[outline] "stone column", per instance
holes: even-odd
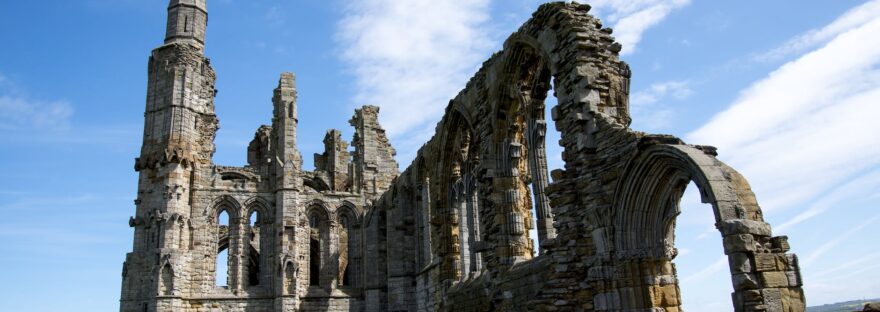
[[[229,270],[228,275],[229,277],[227,282],[229,289],[236,293],[240,292],[243,288],[243,275],[244,269],[243,252],[244,240],[247,235],[244,235],[244,230],[248,227],[246,218],[242,217],[232,217],[230,214],[229,231]]]
[[[492,180],[494,192],[493,197],[495,204],[495,220],[500,221],[501,232],[495,243],[495,255],[501,267],[506,267],[521,261],[531,259],[532,249],[528,235],[528,227],[525,222],[529,209],[524,207],[523,194],[526,189],[519,169],[522,159],[523,145],[505,138],[496,148],[497,154],[497,169]]]
[[[469,242],[471,257],[471,263],[470,272],[479,272],[483,269],[481,251],[477,251],[477,244],[482,241],[480,227],[480,220],[478,198],[477,192],[478,191],[474,177],[468,173],[464,178],[465,196],[465,202],[467,214],[466,216],[468,226],[471,232],[469,238]]]
[[[532,178],[532,185],[535,204],[535,208],[539,245],[549,239],[555,238],[556,234],[553,224],[554,221],[553,216],[545,190],[549,184],[545,143],[546,130],[547,125],[545,120],[529,120],[527,127],[528,143],[529,172]]]

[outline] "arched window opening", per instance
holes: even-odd
[[[547,152],[548,123],[545,116],[549,115],[548,110],[556,105],[556,97],[549,97],[549,103],[547,103],[549,90],[552,88],[551,75],[542,58],[532,54],[531,58],[521,70],[522,83],[529,86],[521,88],[521,100],[524,105],[522,111],[526,118],[524,133],[528,172],[529,176],[527,180],[531,194],[531,213],[535,222],[529,234],[536,244],[534,251],[536,255],[543,252],[540,248],[540,243],[556,236],[553,224],[554,219],[550,203],[545,191],[549,184],[549,170]],[[558,141],[559,135],[556,131],[551,131],[550,138]],[[562,153],[558,148],[552,151],[557,155]],[[560,168],[562,164],[557,164]]]
[[[625,276],[633,276],[635,280],[668,280],[666,299],[659,302],[635,300],[656,291],[654,283],[645,282],[632,285],[633,290],[621,295],[621,302],[631,303],[623,309],[649,309],[656,308],[681,310],[681,285],[692,285],[686,287],[703,287],[699,281],[715,277],[715,271],[727,272],[724,268],[728,265],[732,276],[734,305],[737,310],[742,309],[746,292],[768,287],[765,280],[739,278],[774,272],[799,271],[796,260],[777,267],[778,259],[794,257],[787,253],[789,247],[785,237],[773,237],[769,225],[763,221],[762,213],[746,180],[738,173],[694,146],[666,144],[646,146],[627,165],[616,188],[611,228],[615,232],[608,234],[599,233],[593,236],[604,241],[597,244],[599,252],[612,252],[616,260],[615,269]],[[681,217],[681,199],[696,202],[695,195],[683,196],[689,183],[699,189],[700,201],[711,205],[712,215],[700,216],[720,226],[716,228],[723,236],[723,251],[714,256],[703,257],[704,264],[689,267],[707,267],[697,272],[679,272],[672,261],[690,261],[692,249],[675,247],[677,238],[684,237],[680,231],[686,228],[676,226],[690,220]],[[704,222],[694,237],[698,239],[709,236]],[[783,286],[795,287],[800,286],[799,276],[795,276]],[[766,267],[759,267],[758,262],[768,259]],[[716,246],[701,249],[720,251]],[[760,298],[753,301],[770,304]],[[802,297],[797,291],[794,296]]]
[[[479,210],[475,173],[479,164],[478,150],[470,127],[462,116],[450,120],[452,131],[444,155],[444,162],[448,164],[448,196],[450,212],[457,221],[453,228],[452,238],[454,246],[453,252],[457,253],[458,258],[456,270],[459,278],[463,280],[473,277],[483,269],[482,256],[477,249],[481,240]]]
[[[225,209],[218,214],[216,221],[217,226],[216,233],[218,241],[217,250],[217,254],[215,264],[215,286],[219,288],[228,288],[229,262],[229,254],[228,250],[229,246],[229,215]]]
[[[262,237],[260,225],[262,217],[258,211],[254,209],[251,213],[248,220],[249,226],[245,237],[247,242],[246,246],[247,264],[247,270],[248,286],[255,286],[260,285],[261,262],[262,248],[263,244],[261,242]]]
[[[487,188],[491,193],[490,198],[503,198],[491,202],[498,206],[504,215],[499,217],[498,222],[486,222],[484,231],[505,233],[508,238],[496,241],[496,245],[507,246],[516,251],[499,258],[501,265],[509,265],[530,259],[539,254],[541,243],[555,237],[553,216],[545,190],[550,186],[545,142],[547,138],[546,101],[551,85],[552,76],[546,58],[528,43],[515,43],[505,55],[503,67],[504,73],[501,79],[491,87],[510,96],[502,98],[494,107],[492,139],[495,143],[490,150],[497,162],[493,167],[493,179],[510,180],[502,187]]]
[[[464,198],[463,215],[464,219],[462,221],[469,229],[467,238],[468,242],[470,257],[469,269],[468,270],[472,275],[481,271],[483,267],[483,258],[481,252],[477,249],[477,245],[481,240],[480,219],[477,190],[478,191],[476,179],[469,173],[463,177]]]
[[[313,213],[309,217],[310,232],[309,239],[309,285],[314,286],[319,286],[321,280],[320,276],[321,272],[321,249],[320,226],[320,219],[318,215]]]

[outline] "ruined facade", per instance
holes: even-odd
[[[213,141],[218,125],[213,106],[215,74],[203,53],[207,15],[205,0],[171,0],[165,44],[154,50],[150,58],[143,147],[134,167],[140,174],[135,216],[129,221],[134,230],[134,248],[124,262],[121,311],[681,311],[675,264],[674,230],[681,195],[690,181],[699,187],[703,203],[711,204],[729,263],[733,286],[732,305],[736,311],[805,311],[798,257],[789,253],[787,238],[773,235],[745,178],[717,159],[714,147],[689,145],[674,136],[647,134],[629,129],[629,66],[617,58],[621,47],[589,12],[589,6],[572,3],[546,3],[492,56],[449,104],[434,136],[420,149],[414,162],[399,174],[394,152],[377,120],[379,109],[370,105],[356,110],[351,122],[356,134],[350,146],[336,129],[326,132],[324,153],[315,155],[315,171],[304,170],[296,144],[296,88],[293,74],[283,73],[274,92],[272,126],[260,126],[247,150],[248,166],[231,167],[212,164]],[[565,168],[547,172],[545,131],[560,131]],[[551,92],[559,102],[545,117],[545,99]],[[216,272],[217,263],[226,263],[226,286]],[[527,236],[532,227],[540,234],[537,243]]]

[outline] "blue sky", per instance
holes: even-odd
[[[625,46],[622,57],[634,68],[632,103],[635,130],[678,135],[690,143],[718,146],[720,157],[748,177],[776,234],[789,235],[794,252],[799,253],[809,305],[880,296],[880,251],[875,230],[880,224],[880,127],[876,118],[880,111],[880,1],[796,1],[601,0],[592,2],[595,10]],[[166,0],[0,1],[0,146],[0,236],[0,311],[117,311],[122,260],[131,247],[132,232],[126,221],[133,213],[137,178],[132,166],[141,141],[148,55],[163,39]],[[355,106],[377,104],[403,167],[408,164],[417,148],[429,138],[446,105],[485,59],[537,8],[539,1],[517,0],[405,1],[211,0],[207,52],[218,73],[216,111],[221,121],[215,163],[244,165],[247,145],[259,125],[271,122],[271,93],[282,70],[297,73],[300,125],[298,144],[310,169],[312,153],[320,152],[325,129],[340,128],[348,138],[353,134],[347,123]],[[730,284],[719,235],[714,229],[711,212],[691,189],[684,196],[676,234],[680,255],[676,261],[687,311],[729,311]],[[548,154],[559,152],[551,137]],[[560,166],[558,157],[551,157],[551,167]]]

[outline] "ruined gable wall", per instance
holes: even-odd
[[[403,192],[387,192],[378,206],[389,212],[388,226],[398,223],[392,213],[428,221],[429,235],[419,236],[421,225],[416,221],[409,233],[419,239],[409,250],[430,249],[430,262],[409,254],[393,254],[389,248],[388,261],[409,261],[418,265],[414,278],[430,280],[429,285],[417,287],[414,299],[420,310],[478,311],[489,310],[562,310],[577,309],[603,311],[661,308],[676,312],[681,306],[674,263],[673,224],[684,188],[691,180],[700,188],[703,201],[712,205],[730,263],[734,286],[733,305],[737,311],[802,311],[804,302],[796,256],[789,254],[786,238],[773,236],[747,183],[737,172],[715,159],[715,148],[689,145],[672,136],[646,134],[628,129],[629,67],[616,57],[621,48],[599,21],[588,15],[588,5],[554,3],[544,5],[505,44],[505,49],[488,60],[460,94],[452,100],[432,139],[420,150],[416,160],[395,183],[396,190],[429,188],[427,206]],[[551,116],[560,135],[565,169],[552,172],[554,182],[547,188],[558,237],[541,241],[547,252],[532,260],[533,245],[525,234],[531,224],[528,167],[524,160],[532,151],[525,130],[535,117],[528,113],[541,105],[551,78],[559,104]],[[480,235],[476,244],[468,247],[459,240],[465,226],[451,192],[466,163],[471,163],[470,172],[479,182]],[[466,249],[478,249],[485,266],[479,274],[467,276],[460,269]],[[458,150],[460,133],[470,134],[476,155]]]

